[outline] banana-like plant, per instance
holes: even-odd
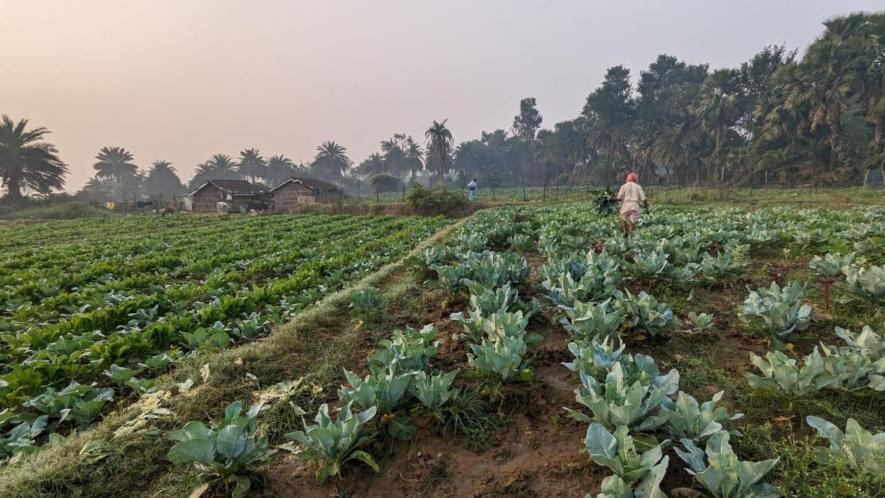
[[[852,468],[859,472],[863,472],[880,477],[885,473],[885,432],[881,432],[875,435],[864,429],[853,419],[847,419],[845,433],[835,425],[821,418],[809,415],[806,419],[808,425],[815,429],[820,435],[830,441],[830,446],[825,453],[821,455],[821,461],[825,463],[834,457],[839,458],[844,458]]]
[[[498,377],[503,381],[508,381],[514,378],[520,371],[527,346],[523,337],[512,337],[508,336],[495,340],[483,339],[482,344],[470,344],[470,351],[467,356],[469,365],[482,372]]]
[[[730,416],[725,408],[716,406],[724,394],[724,391],[720,391],[713,396],[711,400],[701,404],[692,396],[684,392],[680,391],[675,402],[671,407],[662,406],[661,413],[667,420],[666,428],[671,437],[678,439],[690,439],[695,442],[699,442],[722,430],[731,422],[743,417],[742,412]]]
[[[457,369],[452,371],[429,376],[423,371],[415,372],[412,387],[412,392],[422,405],[433,412],[437,412],[454,397],[458,396],[459,392],[458,388],[452,388],[452,385],[458,373]]]
[[[667,336],[676,325],[672,309],[664,303],[659,303],[655,298],[643,291],[636,296],[632,295],[628,289],[617,295],[616,308],[622,311],[626,317],[626,327],[635,330],[646,333],[653,337],[662,336]]]
[[[763,288],[751,291],[741,307],[741,314],[748,323],[776,337],[783,337],[797,330],[801,331],[807,329],[811,321],[811,306],[801,302],[804,298],[804,286],[794,281],[781,288],[776,282],[772,282],[769,288]]]
[[[628,426],[618,426],[612,435],[603,425],[593,422],[587,429],[585,443],[590,459],[598,465],[607,467],[611,470],[627,484],[632,485],[653,475],[653,468],[660,463],[664,462],[664,469],[669,458],[663,456],[663,448],[670,444],[668,439],[640,454],[636,449],[633,439],[629,434]]]
[[[566,408],[573,418],[588,423],[596,421],[611,429],[623,425],[638,431],[655,429],[665,423],[666,418],[658,413],[659,408],[667,397],[667,389],[638,381],[628,385],[621,363],[615,363],[611,371],[606,376],[605,383],[601,384],[584,372],[580,372],[581,386],[575,390],[577,402],[590,409],[594,416],[593,419],[579,411]]]
[[[363,426],[375,416],[377,408],[373,406],[364,411],[354,414],[349,403],[344,404],[333,421],[330,415],[328,405],[324,403],[320,406],[312,426],[302,419],[304,431],[297,431],[284,435],[287,439],[303,444],[303,450],[299,454],[300,459],[313,460],[323,460],[323,464],[316,473],[316,480],[321,483],[332,476],[339,476],[343,464],[352,460],[361,461],[378,473],[379,468],[373,457],[359,448],[369,442],[370,438],[362,433]]]
[[[372,354],[369,361],[372,366],[385,367],[389,365],[395,365],[399,371],[424,370],[430,360],[437,352],[438,339],[437,332],[433,324],[429,324],[418,330],[407,326],[404,330],[395,330],[390,339],[380,340],[381,349]]]
[[[678,456],[690,467],[686,469],[715,498],[776,498],[782,495],[768,483],[759,483],[777,463],[779,458],[756,462],[740,461],[729,443],[729,432],[721,431],[714,434],[707,440],[705,450],[701,450],[689,439],[681,439],[685,451],[674,448]]]
[[[559,306],[566,314],[566,318],[561,319],[560,323],[565,327],[573,339],[588,341],[598,337],[612,337],[617,336],[617,332],[624,320],[624,315],[622,311],[613,309],[610,299],[599,303],[593,303],[575,302],[573,307]]]
[[[370,365],[370,374],[363,379],[345,368],[344,373],[350,385],[340,387],[338,391],[339,399],[346,403],[354,405],[362,410],[366,410],[375,407],[383,414],[389,413],[402,401],[412,382],[415,372],[400,372],[393,364],[385,368]]]
[[[626,346],[619,338],[604,337],[600,343],[596,337],[589,342],[584,341],[570,342],[567,347],[574,357],[574,361],[562,363],[570,370],[576,372],[582,371],[595,378],[602,379],[611,369],[615,362],[619,362]]]
[[[801,396],[823,388],[825,384],[818,379],[819,375],[824,372],[824,362],[816,347],[813,352],[805,358],[802,367],[798,365],[797,360],[787,357],[784,353],[777,351],[765,353],[765,359],[753,353],[749,353],[751,363],[759,369],[763,376],[760,376],[750,373],[745,374],[750,386],[755,389],[764,389],[778,391],[786,395]]]
[[[218,481],[235,485],[231,496],[238,497],[245,496],[251,485],[249,475],[256,464],[268,458],[274,451],[269,448],[266,438],[257,434],[257,416],[263,406],[259,403],[242,415],[242,404],[238,401],[226,407],[224,418],[216,427],[210,428],[198,421],[189,422],[181,429],[167,433],[165,438],[177,442],[169,451],[167,456],[172,463],[177,464],[193,463],[201,471],[205,484],[190,496],[199,496],[208,489],[207,484]]]

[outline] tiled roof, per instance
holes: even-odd
[[[340,191],[341,189],[337,186],[331,183],[316,179],[300,177],[294,177],[287,180],[270,191],[274,191],[291,182],[300,184],[312,190],[327,191]]]
[[[193,191],[192,194],[200,190],[209,184],[212,184],[226,193],[232,195],[260,195],[268,192],[264,187],[255,185],[245,180],[221,179],[208,180],[208,181]]]

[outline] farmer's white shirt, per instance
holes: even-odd
[[[646,197],[640,185],[634,182],[626,182],[620,189],[616,198],[622,201],[620,212],[622,214],[631,211],[635,211],[639,212],[640,208],[640,202],[645,201]]]

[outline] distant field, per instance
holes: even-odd
[[[46,414],[50,430],[68,431],[73,425],[87,426],[111,401],[150,389],[151,379],[189,351],[219,349],[262,336],[273,323],[283,322],[312,303],[393,261],[448,222],[436,218],[309,215],[260,217],[128,216],[119,218],[48,222],[0,228],[0,409],[11,409],[0,416],[0,433],[6,432],[16,421]],[[85,385],[99,380],[98,387]]]

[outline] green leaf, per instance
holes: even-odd
[[[215,445],[214,441],[205,439],[191,439],[177,444],[171,448],[167,456],[170,461],[176,464],[192,462],[196,462],[208,465],[213,463],[215,456]]]
[[[407,441],[414,439],[417,431],[416,427],[412,419],[408,415],[398,414],[391,419],[388,426],[388,430],[391,436],[398,440]]]
[[[352,459],[361,461],[373,469],[376,473],[380,471],[379,467],[372,456],[366,452],[361,450],[356,450],[348,457],[348,461]]]
[[[232,493],[232,498],[241,498],[245,496],[248,492],[251,486],[251,482],[249,478],[245,476],[236,476],[236,485]]]

